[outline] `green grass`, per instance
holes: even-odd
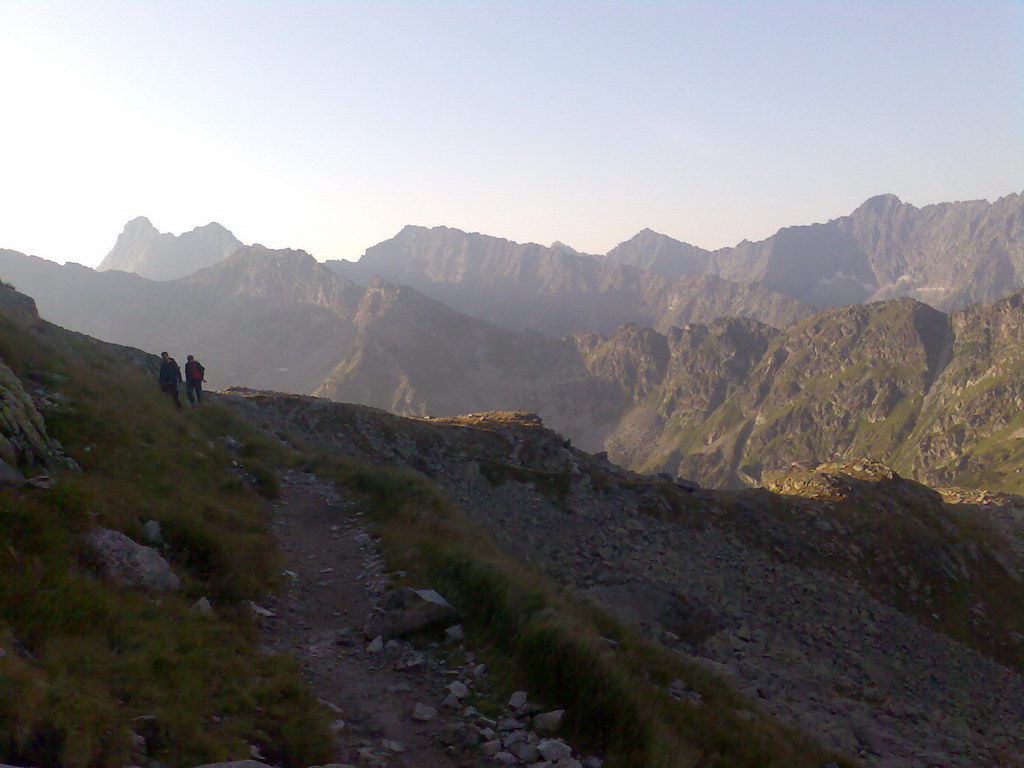
[[[547,706],[566,708],[565,727],[577,744],[606,755],[609,768],[680,768],[688,766],[787,768],[822,765],[834,758],[805,737],[777,725],[703,669],[641,639],[595,608],[580,605],[549,581],[508,555],[492,540],[454,509],[435,485],[418,473],[371,466],[321,455],[312,466],[323,477],[332,477],[343,491],[360,495],[369,513],[390,567],[406,571],[410,585],[435,587],[459,609],[479,657],[486,659],[495,691],[523,688]],[[705,698],[703,707],[672,701],[665,688],[675,677],[685,680]],[[495,692],[493,702],[503,697]]]
[[[243,603],[274,588],[282,565],[259,495],[275,494],[277,466],[285,450],[229,410],[212,404],[177,413],[152,379],[109,348],[52,328],[34,333],[0,317],[0,353],[30,389],[41,385],[66,395],[69,405],[45,415],[49,432],[82,467],[84,472],[62,472],[53,491],[10,489],[0,492],[0,753],[2,763],[78,767],[130,765],[127,732],[132,729],[148,738],[150,756],[175,766],[249,757],[249,744],[257,745],[271,761],[288,767],[308,766],[328,757],[327,713],[305,692],[293,661],[259,652],[257,634]],[[164,553],[183,580],[180,595],[156,595],[107,583],[90,568],[80,534],[94,524],[114,528],[142,542],[142,523],[158,520],[166,543]],[[217,614],[211,618],[189,609],[200,595],[211,599]],[[218,439],[231,433],[243,446],[232,453]]]

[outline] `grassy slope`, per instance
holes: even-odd
[[[156,389],[154,381],[112,348],[47,325],[32,330],[0,316],[0,355],[31,389],[40,386],[68,397],[68,405],[46,415],[49,431],[82,466],[84,473],[64,473],[51,491],[0,490],[0,752],[2,761],[47,766],[128,765],[128,730],[146,735],[151,757],[181,765],[248,756],[248,744],[257,744],[269,758],[289,766],[305,766],[324,758],[327,742],[325,715],[303,690],[293,662],[258,653],[256,632],[242,603],[273,587],[279,560],[258,498],[232,465],[232,455],[207,437],[224,433],[227,421],[241,440],[237,417],[213,407],[179,414]],[[115,528],[140,541],[142,521],[159,520],[167,543],[165,553],[184,582],[181,595],[158,596],[105,583],[87,565],[79,534],[93,524]],[[204,594],[213,602],[217,617],[206,617],[188,607]],[[253,463],[269,493],[274,490],[265,470]]]

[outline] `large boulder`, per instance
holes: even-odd
[[[172,592],[180,589],[180,580],[172,571],[169,564],[155,549],[138,544],[124,534],[113,530],[97,527],[86,532],[84,538],[93,561],[100,573],[118,583],[130,586],[137,586],[163,592]]]
[[[438,626],[449,625],[457,621],[459,616],[453,607],[436,591],[423,589],[418,590],[407,587],[399,587],[386,595],[378,614],[371,619],[366,628],[366,637],[381,637],[385,639],[403,636]]]

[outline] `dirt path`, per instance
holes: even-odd
[[[445,718],[456,715],[440,704],[453,677],[429,657],[406,643],[391,643],[385,651],[371,652],[361,632],[385,584],[382,562],[372,540],[362,526],[361,515],[354,503],[339,498],[332,487],[307,474],[290,472],[282,476],[282,496],[274,506],[273,527],[288,558],[289,586],[279,595],[267,599],[263,606],[275,614],[262,620],[265,645],[276,651],[289,653],[301,662],[304,678],[312,691],[334,709],[337,717],[335,761],[363,768],[460,768],[479,764],[481,754],[452,755],[441,740],[455,729]],[[412,712],[417,703],[432,707],[438,715],[423,723],[413,719]]]

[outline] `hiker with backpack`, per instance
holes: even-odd
[[[185,372],[186,392],[190,403],[197,404],[201,402],[202,388],[202,384],[205,380],[205,369],[202,364],[195,360],[193,355],[188,355],[185,367]]]
[[[178,388],[178,384],[182,379],[181,371],[176,361],[169,356],[168,352],[164,351],[161,355],[161,361],[158,380],[161,391],[170,396],[178,409],[181,409],[181,403]]]

